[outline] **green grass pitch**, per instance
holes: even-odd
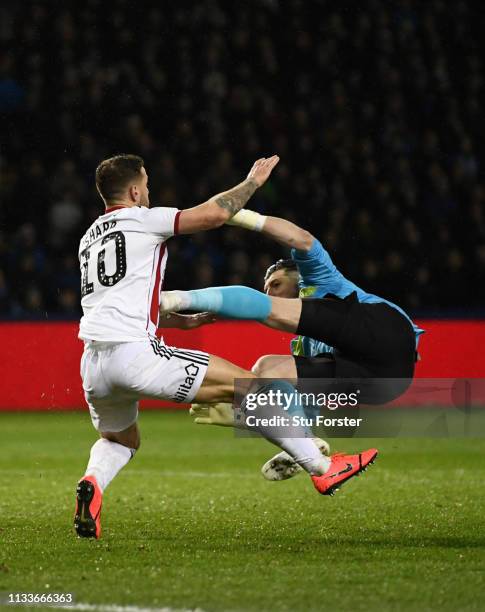
[[[72,530],[75,483],[83,472],[95,434],[86,413],[0,414],[0,592],[73,592],[78,603],[219,611],[485,610],[485,464],[483,440],[335,440],[334,449],[350,451],[374,445],[381,451],[376,464],[362,476],[351,481],[333,498],[318,496],[305,474],[287,482],[267,483],[259,474],[260,465],[276,450],[259,439],[237,439],[230,429],[193,425],[187,413],[146,412],[141,414],[142,446],[136,457],[111,484],[104,497],[102,540],[77,540]]]

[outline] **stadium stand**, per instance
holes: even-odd
[[[3,126],[0,195],[0,317],[15,319],[77,318],[80,314],[77,251],[79,237],[102,209],[94,187],[94,168],[102,158],[123,151],[143,155],[149,172],[152,203],[188,207],[238,182],[256,157],[277,153],[283,158],[274,177],[249,206],[295,220],[322,239],[342,271],[363,287],[398,302],[412,313],[465,315],[482,312],[485,296],[485,187],[480,165],[485,148],[483,111],[485,39],[471,2],[456,1],[451,14],[444,0],[370,0],[357,12],[349,4],[318,0],[203,1],[190,3],[131,2],[127,0],[46,2],[4,0],[0,7],[0,110]],[[232,227],[220,231],[171,241],[166,288],[185,288],[237,283],[260,287],[265,268],[283,253],[277,246]]]

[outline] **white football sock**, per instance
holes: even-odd
[[[252,414],[259,420],[257,431],[264,437],[287,452],[306,472],[313,476],[319,476],[325,474],[330,466],[330,460],[322,454],[314,439],[310,428],[303,426],[300,420],[291,419],[287,417],[304,416],[301,401],[295,388],[288,381],[276,379],[258,388],[256,393],[247,394],[242,403],[241,408],[247,419],[248,411],[257,411]],[[274,417],[279,417],[282,424],[271,424]],[[282,436],[282,428],[286,435]],[[286,406],[282,405],[286,401]]]
[[[104,438],[100,438],[91,448],[90,457],[86,471],[85,476],[91,475],[95,477],[102,491],[104,490],[118,473],[128,462],[135,453],[136,449],[131,449],[118,443],[110,441]]]
[[[266,431],[263,435],[268,439],[291,455],[300,466],[311,475],[320,476],[327,472],[330,466],[330,458],[323,456],[320,450],[312,438],[294,437],[296,438],[271,438]]]

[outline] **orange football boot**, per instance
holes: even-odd
[[[341,485],[351,478],[366,470],[369,465],[373,463],[378,453],[377,449],[370,449],[355,455],[335,454],[330,457],[331,461],[328,471],[323,476],[310,476],[316,489],[323,495],[334,495]]]
[[[82,478],[77,485],[76,496],[76,508],[74,520],[74,525],[77,536],[86,538],[93,537],[97,539],[101,536],[101,528],[100,519],[102,503],[102,493],[95,477],[91,475]]]

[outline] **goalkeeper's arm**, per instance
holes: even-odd
[[[296,249],[300,251],[309,251],[315,239],[311,233],[303,229],[291,222],[281,218],[263,215],[251,210],[245,209],[240,211],[229,220],[226,224],[241,227],[264,234],[287,247]]]

